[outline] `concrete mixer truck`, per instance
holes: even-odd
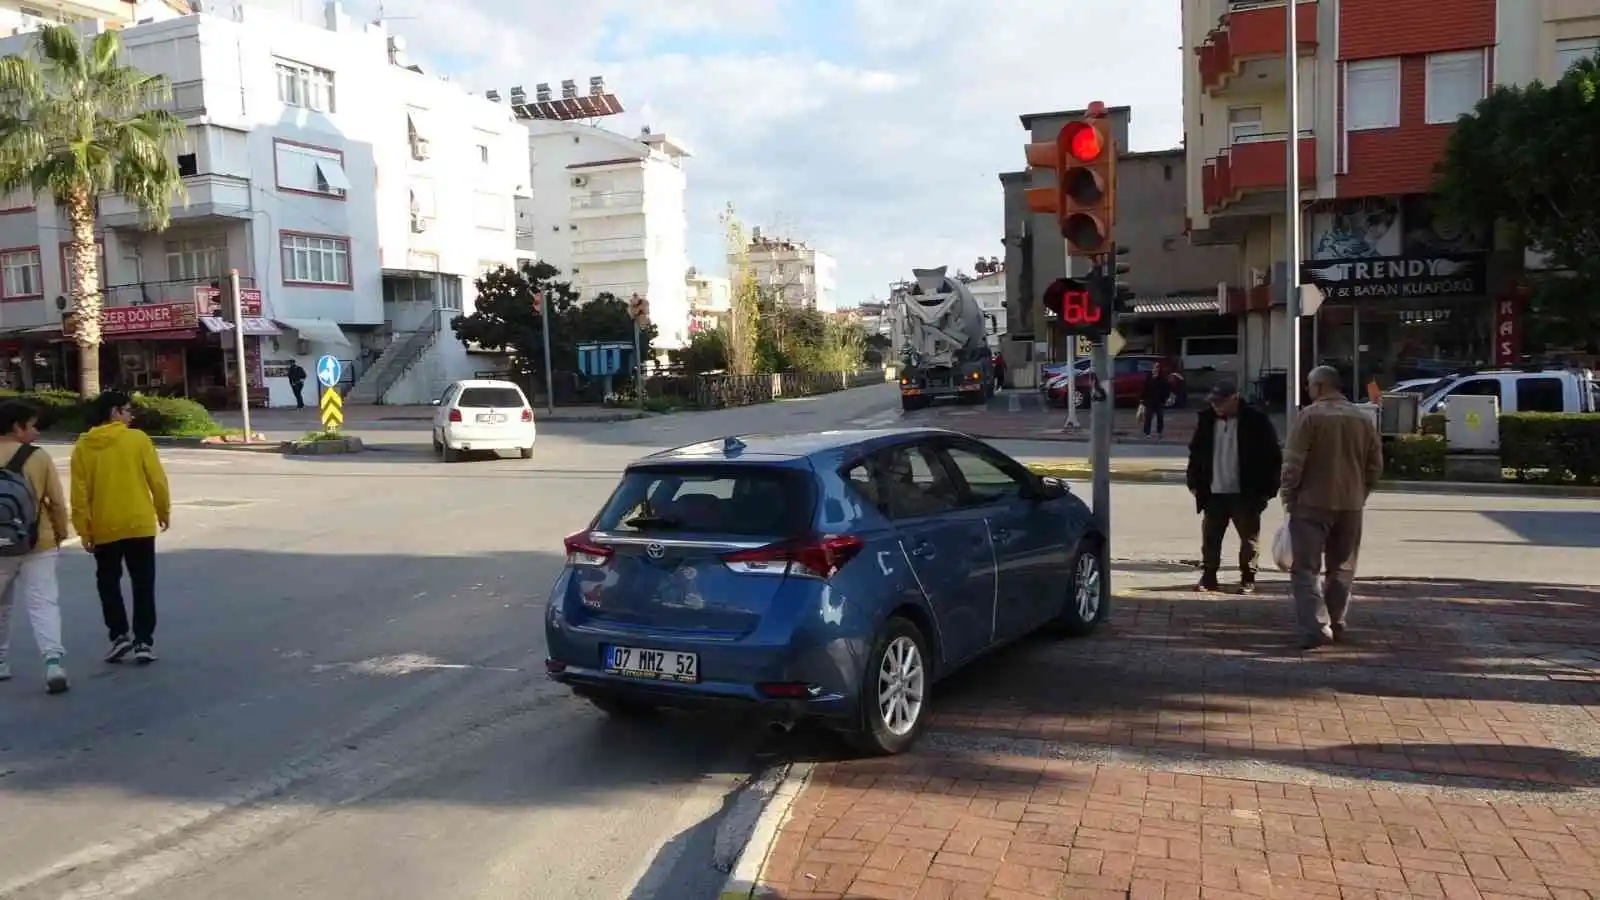
[[[914,270],[914,281],[896,296],[902,337],[900,385],[903,410],[921,409],[943,397],[955,397],[962,402],[980,403],[992,396],[995,388],[992,353],[986,339],[986,319],[972,292],[960,281],[947,275],[947,267]]]

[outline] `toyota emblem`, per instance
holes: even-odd
[[[649,557],[653,559],[661,559],[664,555],[665,549],[662,544],[653,542],[646,546],[646,552]]]

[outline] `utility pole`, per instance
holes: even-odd
[[[1286,142],[1287,202],[1286,217],[1287,258],[1285,282],[1287,323],[1289,330],[1289,364],[1286,376],[1286,425],[1290,430],[1294,426],[1300,406],[1302,372],[1300,274],[1302,233],[1300,187],[1300,85],[1298,59],[1297,14],[1299,0],[1290,0],[1286,7],[1286,82],[1289,136]]]
[[[540,315],[544,363],[544,377],[546,390],[547,414],[553,416],[555,409],[554,401],[553,364],[551,349],[551,329],[552,315],[542,292],[534,292],[533,302]]]
[[[245,353],[244,319],[240,276],[237,269],[229,269],[227,308],[233,319],[232,334],[238,395],[241,408],[243,439],[246,443],[251,442],[253,433],[249,405],[249,386],[247,380],[247,363]]]

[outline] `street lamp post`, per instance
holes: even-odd
[[[1299,141],[1300,137],[1300,93],[1299,86],[1297,18],[1298,0],[1290,0],[1286,5],[1286,42],[1285,46],[1288,120],[1288,138],[1286,142],[1287,204],[1286,238],[1287,258],[1285,282],[1287,323],[1289,330],[1289,362],[1286,378],[1286,422],[1292,427],[1300,407],[1302,374],[1300,272],[1302,227],[1301,222]]]

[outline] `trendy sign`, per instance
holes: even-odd
[[[1444,254],[1427,257],[1379,257],[1343,260],[1319,260],[1301,264],[1301,282],[1318,285],[1325,293],[1326,299],[1333,302],[1356,299],[1399,299],[1482,295],[1486,289],[1486,259],[1483,253],[1470,254]]]

